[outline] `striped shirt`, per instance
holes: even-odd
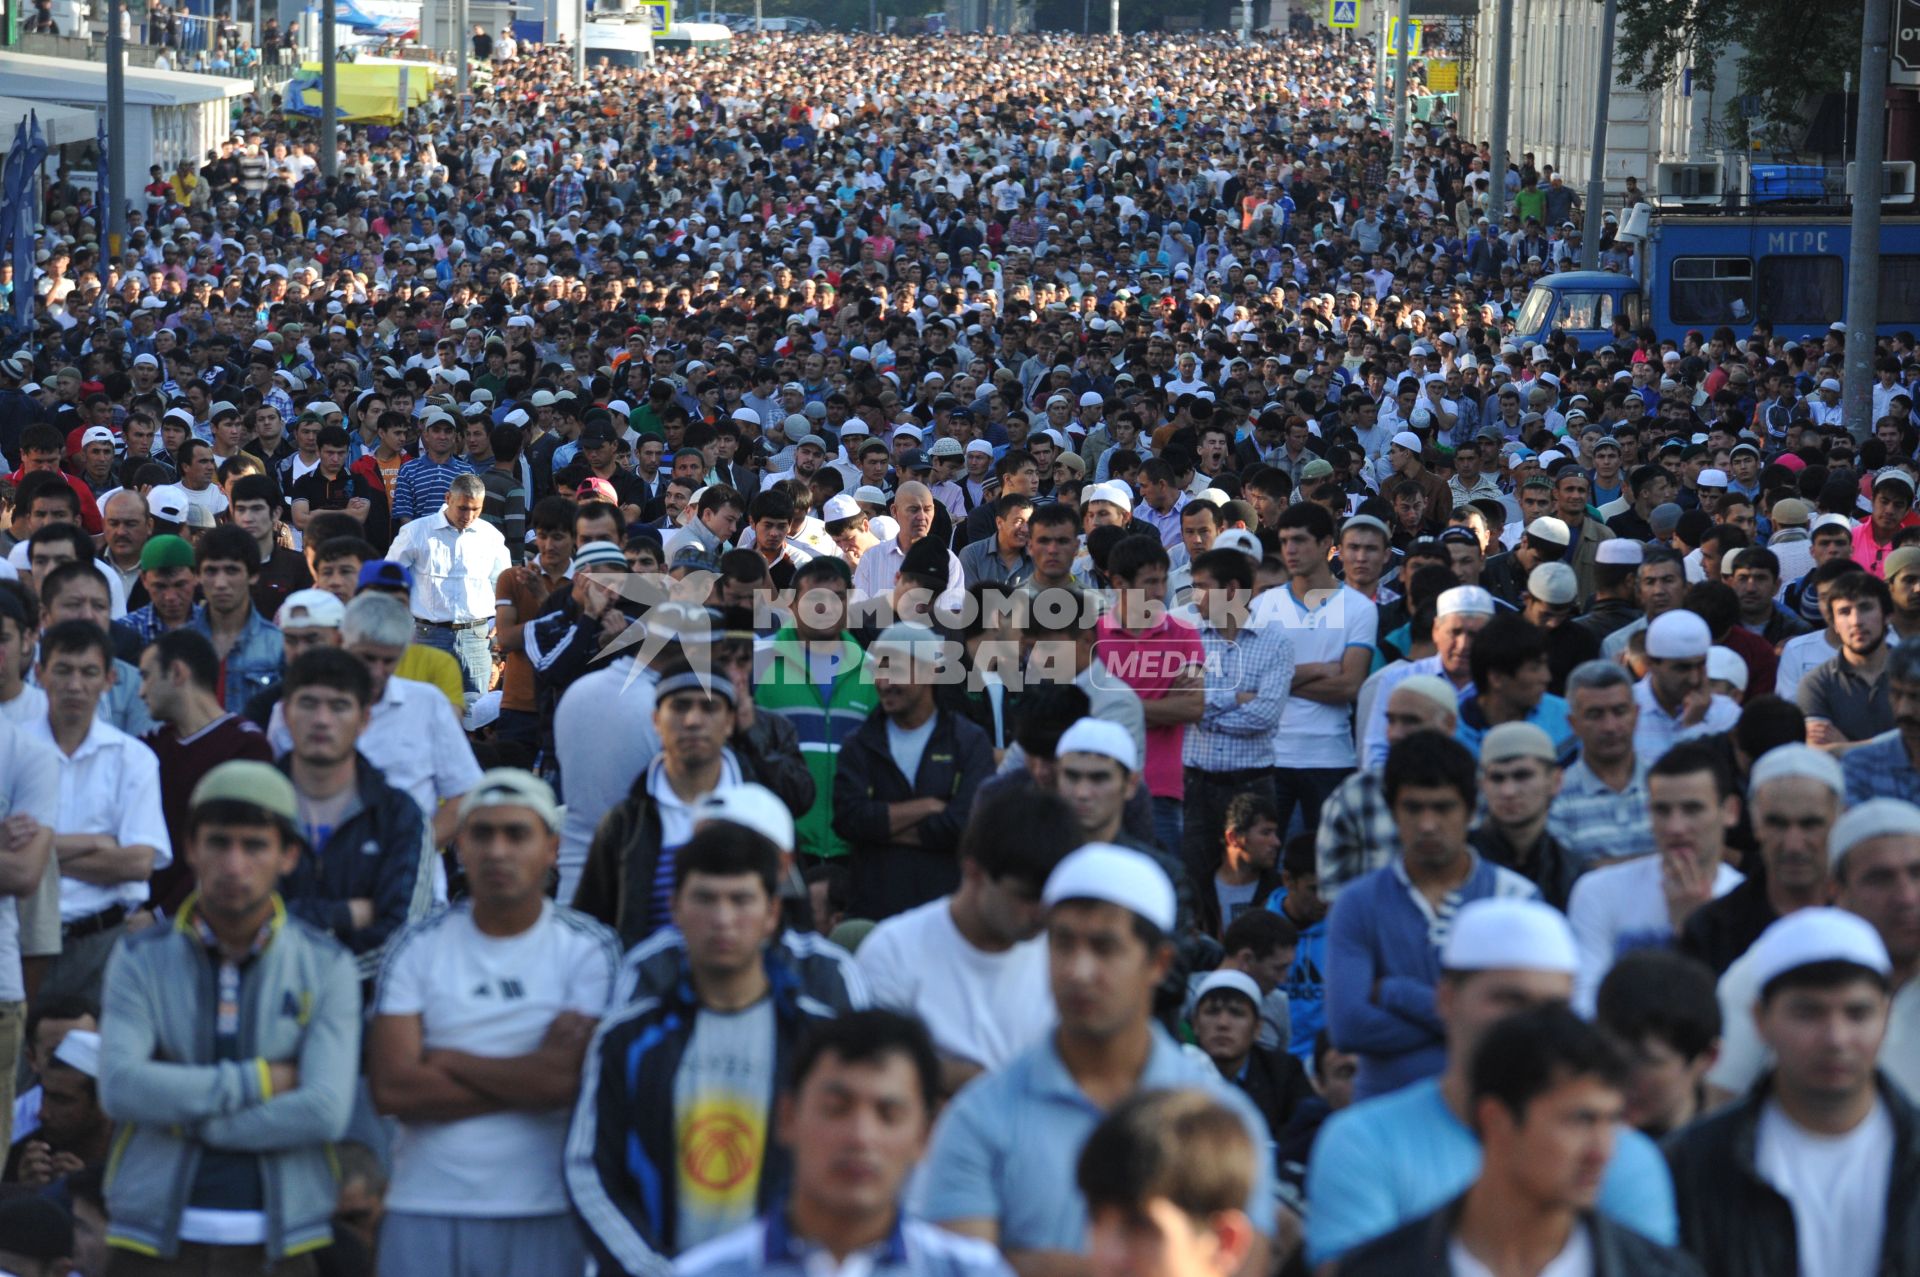
[[[1203,623],[1198,627],[1204,656],[1205,707],[1201,719],[1188,730],[1183,741],[1182,764],[1210,772],[1230,772],[1274,766],[1274,738],[1288,699],[1294,667],[1293,643],[1278,626],[1242,626],[1233,637]],[[1253,691],[1254,699],[1241,703],[1241,693]]]
[[[1900,731],[1894,728],[1844,753],[1841,759],[1849,806],[1877,798],[1893,798],[1920,804],[1920,773],[1910,760]]]
[[[1647,807],[1647,774],[1650,763],[1644,756],[1636,755],[1632,777],[1625,789],[1616,791],[1601,780],[1582,759],[1565,768],[1559,793],[1549,810],[1548,832],[1559,841],[1582,868],[1603,859],[1616,859],[1636,855],[1651,848],[1651,830]]]
[[[461,475],[478,473],[465,456],[454,456],[445,463],[436,463],[423,455],[404,464],[398,473],[392,507],[393,519],[403,521],[435,513],[442,507],[453,480]]]

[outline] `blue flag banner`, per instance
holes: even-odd
[[[20,120],[16,127],[15,134],[0,172],[0,258],[13,257],[16,229],[18,224],[17,207],[22,197],[29,135],[26,120]],[[20,275],[16,258],[16,269],[7,320],[8,327],[17,330],[22,327],[20,317],[23,312],[30,312],[32,305],[32,290],[30,276]],[[31,268],[32,255],[30,247],[26,258]]]
[[[35,111],[30,111],[18,189],[13,203],[12,246],[16,298],[25,298],[14,308],[13,317],[16,331],[24,335],[31,332],[36,299],[34,288],[35,262],[35,241],[33,232],[38,198],[37,184],[48,150],[45,135]]]

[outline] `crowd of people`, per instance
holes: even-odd
[[[0,896],[0,1114],[12,1137],[0,1193],[0,1268],[29,1277],[171,1274],[1489,1274],[1916,1274],[1920,1118],[1920,521],[1915,339],[1880,342],[1871,424],[1840,418],[1844,335],[1633,330],[1594,350],[1512,336],[1529,281],[1581,253],[1573,194],[1529,156],[1498,163],[1443,118],[1414,127],[1396,162],[1363,46],[1325,32],[1255,37],[795,37],[571,81],[564,52],[524,46],[470,105],[441,90],[403,129],[346,131],[338,180],[323,180],[303,125],[250,108],[229,144],[141,193],[121,256],[102,263],[88,216],[54,206],[32,278],[36,331],[0,370]],[[1609,215],[1602,261],[1631,265]]]

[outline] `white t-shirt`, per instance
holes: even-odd
[[[1590,1018],[1594,1013],[1598,987],[1618,956],[1635,948],[1665,946],[1673,935],[1664,892],[1662,856],[1657,853],[1590,871],[1575,881],[1567,913],[1576,940],[1579,962],[1573,1001],[1576,1010]],[[1711,895],[1717,899],[1745,880],[1740,872],[1722,863],[1717,869]]]
[[[1339,664],[1350,647],[1373,648],[1377,633],[1377,605],[1345,584],[1310,608],[1300,602],[1290,583],[1261,593],[1253,603],[1249,624],[1282,626],[1292,645],[1296,664],[1327,662]],[[1354,768],[1357,758],[1346,704],[1326,704],[1300,696],[1288,696],[1274,742],[1275,765],[1290,768]]]
[[[462,902],[404,929],[391,943],[380,979],[377,1008],[380,1015],[421,1015],[425,1047],[499,1058],[528,1054],[537,1047],[553,1019],[564,1010],[598,1018],[606,1009],[619,959],[618,941],[608,928],[576,912],[547,902],[534,926],[512,938],[487,936],[473,924],[470,904]],[[394,1144],[389,1209],[418,1213],[470,1217],[519,1217],[565,1213],[569,1207],[559,1173],[570,1112],[562,1108],[541,1112],[497,1112],[450,1122],[401,1122]]]
[[[1564,1248],[1538,1272],[1537,1277],[1591,1277],[1595,1270],[1591,1239],[1587,1228],[1583,1225],[1575,1225]],[[1451,1277],[1494,1277],[1494,1270],[1480,1262],[1456,1238],[1449,1241],[1448,1254]]]
[[[1885,1104],[1877,1099],[1870,1114],[1851,1131],[1839,1136],[1818,1135],[1798,1126],[1771,1099],[1763,1105],[1757,1128],[1755,1159],[1757,1172],[1789,1201],[1794,1216],[1799,1277],[1871,1277],[1880,1270],[1894,1138],[1893,1122]]]
[[[969,944],[954,925],[948,897],[931,901],[880,923],[860,945],[855,962],[871,986],[874,1005],[916,1014],[926,1023],[938,1050],[994,1070],[1036,1042],[1054,1025],[1055,1015],[1048,979],[1045,940],[1037,936],[1001,953],[986,953]]]

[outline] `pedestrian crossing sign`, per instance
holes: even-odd
[[[672,0],[643,0],[643,5],[648,19],[650,34],[656,38],[668,35],[672,29],[673,7]]]
[[[1350,29],[1358,26],[1358,10],[1359,0],[1329,0],[1328,27],[1336,29]]]

